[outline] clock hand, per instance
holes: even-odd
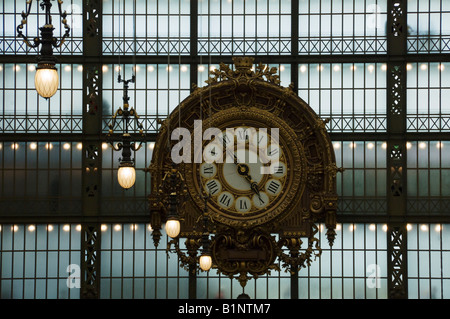
[[[243,164],[239,163],[238,159],[236,155],[237,154],[232,153],[234,160],[235,165],[237,165],[238,174],[244,177],[250,184],[251,190],[256,193],[261,202],[263,202],[256,182],[252,180],[251,176],[249,174],[249,167],[245,164]],[[230,156],[232,154],[231,153],[227,148],[226,150]]]
[[[249,169],[247,165],[243,164],[238,164],[238,173],[246,179],[250,184],[251,189],[256,193],[261,201],[262,201],[257,184],[252,178],[249,173]]]
[[[261,203],[265,203],[264,202],[261,197],[257,184],[254,181],[251,185],[251,188],[255,193],[258,197]]]
[[[249,169],[247,165],[239,163],[238,159],[236,155],[237,154],[232,153],[227,149],[228,154],[230,155],[232,154],[234,160],[234,164],[236,165],[238,170],[238,174],[244,176],[244,175],[248,176]]]
[[[239,166],[238,158],[237,158],[236,154],[233,153],[234,161],[235,164]]]

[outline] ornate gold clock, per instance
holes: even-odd
[[[202,161],[186,168],[185,173],[186,185],[192,194],[200,194],[205,193],[211,197],[208,203],[211,216],[218,223],[232,227],[247,229],[264,224],[281,217],[297,205],[305,186],[306,170],[306,160],[301,143],[292,138],[296,134],[280,119],[269,112],[259,110],[253,107],[246,108],[233,107],[215,114],[203,122],[203,132],[209,128],[214,127],[219,133],[210,140],[204,140],[200,149]],[[200,208],[204,200],[197,196],[192,196]],[[202,132],[193,132],[198,134]]]
[[[233,58],[235,70],[222,63],[219,70],[212,71],[207,86],[195,89],[192,94],[183,101],[161,125],[149,170],[152,175],[152,192],[149,196],[152,228],[155,242],[159,240],[161,226],[175,210],[181,223],[180,238],[185,238],[190,257],[181,258],[182,263],[191,265],[197,262],[197,251],[205,234],[201,220],[209,221],[211,237],[211,251],[213,266],[220,272],[239,279],[243,286],[250,277],[254,278],[278,268],[274,261],[278,257],[289,270],[294,271],[309,264],[314,254],[320,255],[321,250],[315,235],[318,231],[317,222],[324,222],[330,244],[334,241],[336,220],[336,174],[339,170],[336,166],[333,148],[325,127],[326,122],[317,117],[314,111],[289,88],[280,87],[276,69],[260,64],[253,66],[253,57]],[[182,127],[185,134],[173,139],[173,132]],[[177,239],[174,243],[180,256]],[[172,186],[167,186],[167,180],[172,180]],[[174,155],[180,157],[174,161]]]

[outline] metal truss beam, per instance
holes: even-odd
[[[101,197],[102,147],[100,138],[102,130],[102,63],[90,63],[83,66],[83,132],[81,140],[83,144],[82,159],[82,181],[81,185],[82,203],[82,215],[89,217],[96,217],[100,215]],[[81,287],[80,298],[85,299],[100,299],[100,247],[101,237],[100,224],[93,222],[87,222],[82,225],[81,248]],[[83,0],[83,32],[84,36],[83,55],[87,57],[97,57],[101,55],[102,19],[102,0]]]
[[[409,141],[431,141],[450,140],[450,132],[407,132],[397,135],[385,132],[372,132],[374,133],[357,132],[353,133],[349,132],[347,133],[330,133],[330,138],[334,141],[387,141],[389,137]],[[107,137],[103,134],[62,133],[2,133],[0,136],[0,142],[78,142],[84,140],[92,140],[96,139],[105,143]],[[157,133],[146,133],[145,142],[152,142],[156,141]],[[113,134],[113,141],[116,136],[118,141],[120,139],[119,134]]]
[[[388,53],[398,58],[387,63],[387,95],[387,139],[386,160],[387,166],[386,175],[386,191],[388,216],[400,220],[405,218],[407,209],[407,171],[406,124],[407,120],[406,101],[406,63],[405,58],[407,50],[407,41],[406,0],[394,0],[388,2],[388,19],[387,23]],[[407,286],[408,276],[406,259],[407,251],[406,223],[389,221],[388,226],[387,236],[388,268],[388,298],[398,299],[407,298],[408,294]]]
[[[12,224],[16,223],[23,224],[78,224],[89,223],[93,224],[102,223],[107,224],[111,223],[128,224],[130,223],[145,224],[149,223],[149,217],[143,214],[137,215],[130,214],[126,216],[119,216],[115,215],[111,216],[106,215],[89,217],[80,215],[74,216],[68,215],[60,216],[50,215],[46,216],[42,215],[38,216],[8,216],[2,217],[2,224]],[[419,215],[412,215],[396,217],[385,214],[372,215],[370,214],[350,214],[346,215],[339,215],[338,223],[367,223],[396,224],[401,223],[405,224],[409,223],[416,224],[435,224],[450,223],[450,215],[431,215],[427,216]]]
[[[431,53],[429,54],[410,54],[398,55],[380,54],[324,55],[255,55],[255,61],[272,64],[333,63],[385,63],[393,61],[420,62],[450,62],[450,54]],[[143,56],[123,55],[119,57],[122,64],[168,64],[178,64],[181,60],[181,64],[194,64],[196,65],[209,60],[214,64],[224,63],[231,64],[233,55],[221,55],[201,56],[195,54],[191,55],[174,55],[170,56],[164,55],[157,55],[153,56],[147,55]],[[97,56],[68,55],[61,55],[56,57],[59,64],[117,64],[119,59],[118,55],[110,56],[101,55]],[[0,63],[36,63],[36,57],[28,55],[0,55]]]

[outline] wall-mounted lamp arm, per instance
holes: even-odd
[[[57,48],[61,47],[67,37],[70,36],[70,31],[71,29],[67,22],[67,12],[62,10],[63,0],[58,0],[58,5],[59,13],[61,20],[65,30],[65,32],[60,41],[53,37],[53,28],[51,15],[50,10],[52,5],[50,0],[41,0],[40,6],[43,11],[45,11],[45,19],[46,23],[43,27],[39,28],[41,31],[41,37],[37,36],[38,37],[33,38],[33,43],[29,40],[27,36],[23,34],[23,28],[27,23],[27,19],[31,11],[33,0],[28,0],[26,3],[26,11],[22,11],[21,15],[22,19],[20,24],[16,27],[17,35],[22,38],[28,47],[35,48],[42,44],[48,43]]]

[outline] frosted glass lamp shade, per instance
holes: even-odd
[[[130,188],[134,185],[136,178],[135,168],[131,166],[122,166],[124,167],[119,167],[118,172],[118,181],[121,187],[125,188],[126,189]]]
[[[45,98],[49,98],[53,96],[56,92],[58,88],[59,79],[58,74],[56,68],[37,68],[35,76],[35,88],[39,95]]]
[[[211,256],[207,255],[202,255],[199,260],[199,264],[201,269],[204,271],[209,271],[212,265],[212,260]]]
[[[166,223],[165,228],[167,235],[172,238],[176,238],[179,235],[180,231],[180,222],[177,220],[173,219],[169,219]]]

